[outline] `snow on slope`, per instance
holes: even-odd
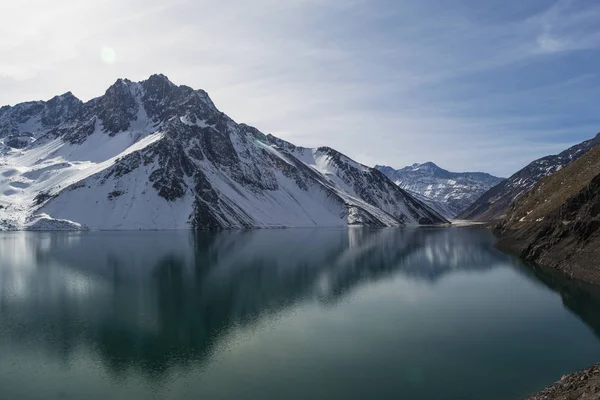
[[[13,111],[23,109],[22,105],[0,109],[0,117],[10,134],[0,131],[3,149],[0,160],[0,229],[180,229],[185,228],[208,229],[266,227],[367,225],[380,226],[446,223],[444,218],[399,188],[377,171],[357,163],[330,148],[302,149],[243,124],[239,125],[217,109],[205,92],[175,85],[162,75],[154,75],[147,80],[137,83],[120,79],[100,97],[83,104],[77,103],[77,113],[71,113],[71,107],[59,107],[67,116],[55,111],[51,120],[39,116],[50,106],[38,101],[34,112],[26,113],[28,119]],[[15,147],[6,143],[6,137],[23,134],[15,121],[25,121],[33,143]],[[6,117],[9,111],[20,117]]]
[[[348,201],[352,199],[361,199],[367,203],[376,207],[373,211],[377,213],[381,211],[392,215],[403,223],[409,223],[418,222],[426,224],[431,222],[422,219],[424,214],[434,214],[439,219],[445,219],[440,214],[423,203],[418,201],[405,191],[399,188],[377,170],[358,163],[344,155],[328,147],[322,147],[315,149],[301,148],[268,134],[269,142],[279,147],[321,174],[326,178],[325,185],[336,191]]]
[[[161,138],[162,134],[158,132],[139,138],[137,134],[131,133],[122,135],[116,140],[112,140],[101,132],[97,131],[89,137],[88,142],[81,148],[65,142],[61,139],[54,139],[44,143],[36,143],[30,148],[9,153],[0,167],[0,219],[6,221],[9,226],[19,227],[26,225],[27,219],[30,215],[30,205],[42,196],[53,196],[58,194],[61,190],[105,169],[114,164],[117,159],[133,152],[140,150]],[[72,207],[76,206],[78,202],[74,202]]]

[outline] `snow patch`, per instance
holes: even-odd
[[[51,217],[47,214],[39,214],[32,217],[30,221],[26,224],[25,229],[32,231],[76,231],[87,230],[87,228],[80,224],[69,220],[61,219],[56,219]]]

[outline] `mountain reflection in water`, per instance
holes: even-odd
[[[437,398],[438,385],[454,390],[447,396],[476,399],[490,385],[505,387],[495,398],[508,398],[515,393],[522,395],[553,381],[563,369],[589,362],[580,355],[584,348],[568,349],[551,361],[544,360],[537,376],[516,381],[517,367],[527,371],[542,364],[536,360],[545,347],[522,347],[548,327],[558,325],[564,330],[546,338],[550,347],[567,333],[584,338],[576,342],[582,346],[586,343],[587,328],[579,327],[573,317],[551,302],[559,292],[566,306],[599,334],[600,301],[591,292],[547,276],[494,249],[494,237],[482,228],[380,229],[354,228],[229,231],[214,234],[179,231],[159,232],[0,233],[0,352],[8,362],[0,364],[0,396],[63,398],[68,396],[144,398],[158,390],[183,390],[203,378],[190,392],[172,392],[167,398],[254,398],[277,394],[281,398],[363,398],[376,391],[380,398]],[[284,379],[313,383],[318,375],[328,382],[297,389]],[[229,379],[249,378],[237,388],[228,386]],[[253,346],[263,349],[256,355],[248,355]],[[241,341],[251,343],[242,350],[235,346]],[[479,390],[460,381],[478,382]],[[56,367],[39,372],[47,362]],[[405,297],[406,303],[397,303],[399,294]],[[413,294],[420,300],[411,304]],[[185,374],[195,378],[186,382]]]
[[[209,354],[214,343],[232,326],[251,323],[265,314],[274,313],[295,303],[313,299],[326,303],[335,302],[358,286],[396,273],[433,283],[448,273],[491,268],[498,260],[498,253],[492,248],[493,238],[468,229],[379,229],[354,228],[346,230],[329,229],[269,230],[234,231],[211,234],[184,232],[101,232],[32,234],[18,233],[5,235],[0,242],[0,304],[2,323],[11,327],[7,331],[14,339],[42,346],[67,358],[72,348],[82,342],[88,342],[99,351],[107,365],[117,374],[130,367],[141,368],[151,375],[164,373],[175,359],[178,364],[201,360]]]

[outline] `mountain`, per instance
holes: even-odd
[[[532,190],[523,196],[512,205],[506,216],[496,229],[501,238],[499,246],[514,252],[526,259],[558,270],[572,278],[600,285],[600,206],[600,146],[594,148],[568,166],[554,174],[541,180]]]
[[[504,180],[486,173],[474,172],[457,173],[448,171],[431,162],[420,164],[415,164],[396,170],[388,166],[376,166],[375,168],[382,172],[398,185],[411,193],[447,218],[453,218],[468,207],[489,189],[503,181]]]
[[[479,221],[488,221],[500,219],[505,215],[511,203],[524,194],[530,191],[540,179],[553,174],[571,163],[581,157],[592,148],[600,143],[600,133],[594,138],[576,145],[564,151],[557,155],[548,156],[534,161],[510,177],[505,181],[492,188],[485,193],[474,203],[457,217],[460,219],[465,219]]]
[[[120,78],[102,96],[83,103],[69,93],[45,102],[30,102],[0,109],[0,222],[4,229],[174,229],[188,228],[212,230],[231,228],[364,225],[389,226],[448,223],[443,217],[399,188],[379,171],[360,164],[327,146],[314,149],[298,147],[246,125],[237,123],[216,108],[206,92],[174,84],[163,75],[155,75],[139,83]]]
[[[19,135],[37,132],[45,132],[57,127],[66,122],[77,114],[83,103],[70,92],[63,94],[64,95],[56,96],[47,102],[41,101],[37,101],[22,103],[13,107],[7,106],[0,107],[0,138],[12,135]]]

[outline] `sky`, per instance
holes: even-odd
[[[600,132],[600,2],[596,0],[452,0],[252,0],[94,0],[20,0],[0,3],[0,105],[32,100],[45,100],[70,90],[83,101],[99,96],[119,77],[139,81],[155,73],[164,73],[175,83],[206,90],[219,109],[234,119],[303,146],[330,146],[367,165],[384,164],[398,168],[418,162],[431,161],[452,171],[483,171],[507,177],[538,157],[556,153]]]

